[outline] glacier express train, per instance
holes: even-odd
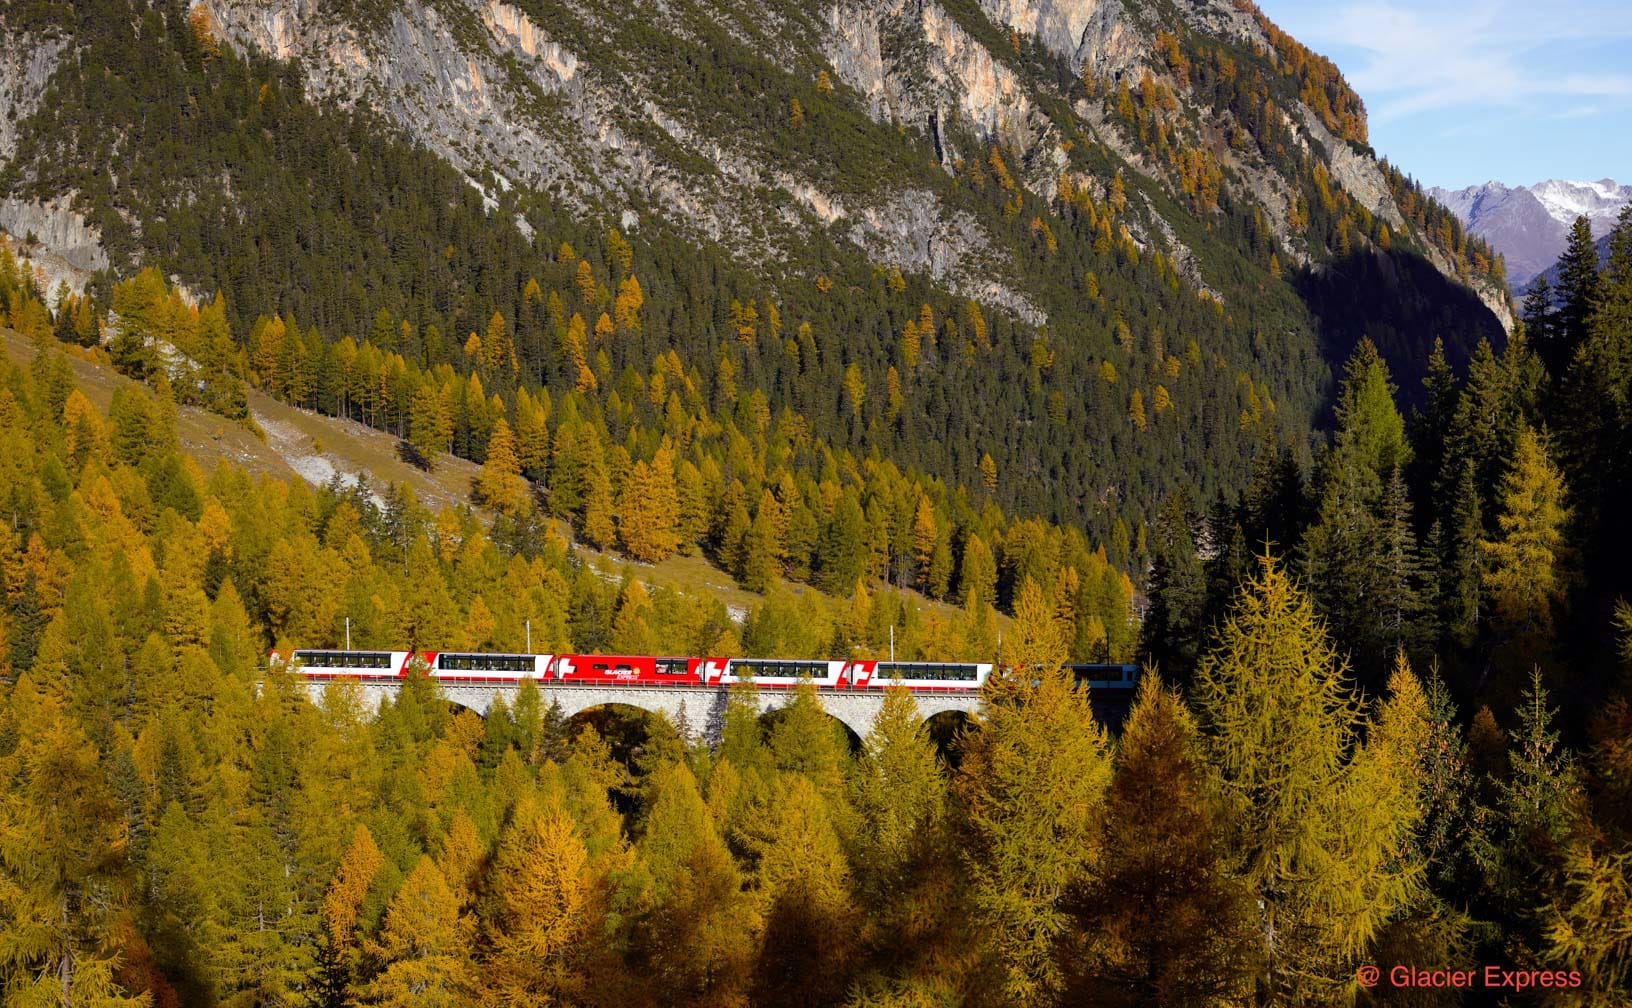
[[[847,689],[882,689],[896,682],[919,691],[978,690],[993,672],[991,663],[856,661],[837,660],[643,656],[595,654],[527,654],[419,651],[357,651],[297,649],[284,656],[274,651],[270,657],[274,668],[289,667],[310,678],[401,679],[415,659],[422,661],[430,678],[457,684],[485,683],[513,684],[524,678],[568,684],[720,687],[747,680],[762,688],[789,689],[807,677],[819,687]]]

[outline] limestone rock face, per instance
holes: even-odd
[[[33,235],[38,243],[76,269],[93,272],[108,267],[108,260],[101,243],[101,234],[87,223],[82,215],[70,209],[72,193],[48,202],[0,199],[0,229],[18,238]]]
[[[1064,180],[1100,200],[1119,171],[1145,175],[1186,207],[1177,171],[1147,144],[1136,144],[1098,99],[1080,98],[1063,114],[1062,82],[1078,76],[1137,87],[1146,72],[1166,73],[1156,45],[1159,31],[1212,36],[1239,51],[1272,58],[1274,44],[1256,13],[1229,0],[1175,0],[1161,8],[1119,0],[833,0],[803,6],[778,0],[635,5],[589,0],[392,0],[339,6],[314,0],[197,0],[228,45],[299,66],[308,96],[343,107],[365,107],[454,165],[497,206],[497,192],[519,186],[548,195],[575,210],[635,226],[652,215],[760,265],[786,262],[820,230],[855,244],[876,264],[927,273],[950,291],[998,305],[1031,322],[1047,321],[1016,267],[1016,250],[993,238],[991,218],[969,212],[935,169],[955,178],[972,162],[997,156],[1021,186],[1050,201]],[[805,160],[768,156],[761,140],[769,116],[792,115],[783,96],[776,107],[714,109],[715,94],[689,94],[694,67],[640,57],[640,45],[694,45],[693,63],[707,63],[711,38],[739,47],[729,74],[758,59],[767,73],[840,88],[846,104],[934,156],[905,179],[836,177]],[[1292,225],[1298,185],[1237,132],[1181,86],[1175,99],[1191,124],[1185,143],[1214,157],[1234,199],[1254,205],[1285,258],[1301,264],[1322,259]],[[1371,152],[1334,138],[1314,113],[1289,93],[1276,102],[1295,143],[1317,159],[1366,212],[1396,230],[1404,224],[1386,178]],[[18,126],[35,107],[66,47],[62,40],[9,34],[0,24],[0,168],[16,154]],[[1194,289],[1217,295],[1183,236],[1196,230],[1143,196],[1122,226],[1136,247],[1159,251]],[[52,203],[0,207],[0,225],[32,229],[70,261],[105,263],[95,238],[59,192]],[[1081,142],[1103,149],[1105,167],[1086,173],[1066,152]],[[1504,291],[1478,291],[1505,324],[1511,321]],[[1444,256],[1429,253],[1441,272],[1454,273]]]
[[[19,126],[37,107],[50,77],[57,65],[65,46],[61,39],[41,37],[32,33],[19,33],[14,36],[5,31],[4,20],[0,19],[0,72],[0,166],[10,160],[15,154]]]

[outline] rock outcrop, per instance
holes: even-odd
[[[0,19],[0,166],[15,156],[19,125],[32,114],[44,94],[46,86],[60,59],[65,46],[63,39],[24,32],[13,33],[8,30],[4,19]]]
[[[338,9],[314,0],[198,0],[227,44],[299,66],[309,96],[344,107],[365,107],[461,170],[493,207],[499,192],[520,186],[606,220],[652,220],[721,245],[754,265],[792,262],[819,230],[845,237],[877,264],[927,274],[950,291],[999,305],[1026,321],[1046,322],[1038,291],[1026,291],[1016,251],[993,237],[1004,226],[970,206],[951,179],[996,151],[1021,187],[1052,202],[1064,177],[1099,200],[1108,197],[1112,174],[1144,175],[1186,209],[1195,183],[1180,178],[1173,147],[1206,153],[1235,203],[1254,207],[1284,260],[1299,264],[1323,261],[1329,250],[1310,247],[1294,212],[1302,184],[1243,138],[1245,128],[1181,85],[1167,93],[1163,146],[1153,145],[1067,79],[1140,86],[1148,70],[1166,76],[1158,31],[1208,35],[1274,65],[1277,41],[1255,11],[1232,0],[1179,0],[1160,10],[1120,0],[831,0],[823,7],[727,0],[701,7],[658,4],[637,10],[599,0],[564,0],[544,24],[534,4],[504,0],[411,0]],[[677,47],[703,43],[693,61],[706,64],[712,43],[739,48],[708,87],[729,93],[720,79],[761,62],[765,80],[799,78],[840,92],[853,131],[861,111],[893,132],[928,141],[941,170],[921,161],[889,180],[823,173],[808,151],[789,161],[766,155],[766,116],[794,116],[789,99],[720,121],[708,95],[688,95],[673,66],[659,70],[621,46],[660,45],[666,34]],[[1406,227],[1386,177],[1371,152],[1333,136],[1315,113],[1287,92],[1275,104],[1294,142],[1319,160],[1361,209],[1396,231]],[[13,111],[0,121],[0,164],[14,151],[17,124],[31,110],[65,47],[51,38],[22,38],[0,55],[0,97]],[[1159,250],[1191,287],[1220,299],[1202,258],[1184,245],[1172,205],[1141,197],[1117,223],[1137,248]],[[94,234],[60,199],[51,205],[11,203],[0,209],[0,224],[34,232],[70,261],[95,269],[107,263]],[[1481,298],[1509,324],[1505,291],[1480,290]],[[1098,151],[1090,171],[1069,151],[1080,143]],[[1457,273],[1445,253],[1428,255],[1447,276]],[[883,148],[896,142],[887,133],[870,139]]]
[[[92,272],[108,267],[108,259],[102,246],[100,233],[88,224],[82,215],[70,208],[72,200],[71,193],[55,200],[44,202],[9,199],[0,200],[0,229],[22,240],[32,235],[38,244],[76,269]]]

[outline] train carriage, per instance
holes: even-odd
[[[709,680],[726,685],[740,681],[751,681],[759,686],[774,688],[786,688],[794,686],[807,677],[818,686],[834,687],[840,684],[847,663],[841,660],[775,659],[733,659],[724,660],[717,679]]]
[[[1109,729],[1118,730],[1131,710],[1137,693],[1140,667],[1132,664],[1070,664],[1063,666],[1078,688],[1086,687],[1089,693],[1090,705],[1096,718]]]
[[[1090,690],[1133,690],[1137,688],[1139,666],[1132,664],[1065,664],[1062,668],[1072,676],[1075,684],[1079,686],[1086,684]]]
[[[859,661],[849,663],[845,678],[846,684],[854,689],[884,689],[899,680],[900,684],[916,690],[938,690],[979,689],[991,674],[993,666],[987,663]]]
[[[704,682],[704,658],[584,654],[558,655],[553,664],[553,678],[564,683],[587,684],[602,683],[660,685],[696,685]]]
[[[551,674],[551,666],[555,656],[551,654],[522,654],[459,652],[418,652],[427,664],[433,677],[441,681],[454,682],[496,682],[513,683],[525,678],[543,680]]]
[[[295,649],[288,656],[289,666],[310,678],[402,678],[414,653],[409,651],[374,651],[311,649]],[[275,651],[270,656],[275,667],[280,665],[286,660]]]

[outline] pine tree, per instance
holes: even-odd
[[[528,796],[518,802],[500,838],[491,873],[492,886],[483,916],[488,953],[482,968],[483,985],[497,1003],[572,1003],[584,994],[583,941],[593,926],[593,897],[588,854],[569,814],[554,803],[541,808]]]
[[[1411,459],[1403,420],[1394,402],[1395,391],[1386,366],[1370,339],[1362,339],[1346,364],[1344,377],[1335,407],[1339,447],[1351,446],[1367,470],[1381,481],[1392,470],[1406,464]]]
[[[1231,847],[1238,851],[1251,898],[1259,904],[1265,968],[1259,997],[1289,1000],[1325,996],[1343,987],[1353,975],[1348,963],[1370,937],[1358,919],[1351,921],[1353,894],[1364,876],[1352,853],[1354,823],[1345,805],[1351,780],[1346,760],[1358,737],[1356,704],[1326,630],[1309,601],[1271,556],[1264,556],[1257,576],[1241,590],[1234,612],[1220,630],[1217,646],[1200,663],[1196,687],[1197,706],[1207,733],[1211,760],[1218,768],[1231,806]]]
[[[1017,591],[1014,604],[1013,643],[1009,658],[1019,679],[1027,679],[1038,675],[1049,676],[1057,672],[1069,656],[1070,641],[1039,585],[1027,576]]]
[[[971,533],[965,542],[959,574],[960,592],[967,597],[971,593],[981,602],[987,605],[996,605],[997,567],[991,552],[979,535]]]
[[[1403,471],[1396,468],[1389,476],[1380,501],[1383,553],[1376,558],[1382,574],[1381,592],[1376,602],[1380,641],[1395,652],[1416,653],[1426,641],[1433,639],[1431,624],[1427,622],[1426,578],[1416,539]]]
[[[1598,259],[1589,219],[1583,215],[1577,217],[1570,228],[1565,250],[1557,261],[1558,275],[1556,326],[1556,339],[1539,346],[1549,370],[1554,376],[1562,375],[1578,347],[1586,341],[1591,321],[1597,306],[1600,284]]]
[[[347,1002],[362,952],[358,937],[358,926],[364,903],[384,863],[384,859],[367,827],[359,824],[323,899],[320,910],[322,929],[319,958],[320,964],[318,982],[322,989],[325,1008],[338,1008]]]
[[[1150,605],[1143,627],[1142,647],[1152,663],[1185,682],[1193,670],[1202,645],[1203,617],[1207,602],[1207,585],[1192,533],[1191,519],[1181,495],[1171,494],[1163,503],[1156,520],[1151,544],[1152,562],[1149,591]]]
[[[922,586],[930,583],[936,548],[939,538],[934,510],[927,496],[920,496],[914,511],[912,530],[914,569],[914,580]]]
[[[662,648],[654,628],[656,617],[650,596],[640,581],[631,581],[627,585],[613,620],[611,645],[618,654],[646,654],[660,652]]]
[[[596,444],[588,457],[584,481],[584,500],[581,517],[581,533],[586,542],[597,547],[607,547],[613,543],[615,510],[613,489],[604,458]]]
[[[460,916],[461,925],[474,933],[474,909],[488,853],[486,845],[478,835],[476,825],[464,808],[460,807],[455,811],[454,816],[437,854],[437,866],[449,888]]]
[[[824,532],[818,553],[821,569],[821,586],[831,594],[847,593],[863,574],[869,543],[866,533],[866,524],[860,504],[852,492],[848,492],[838,501],[832,520]]]
[[[1100,861],[1100,813],[1111,773],[1105,735],[1092,716],[1085,691],[1074,690],[1068,676],[1056,667],[1032,679],[1029,673],[989,679],[982,719],[964,743],[964,762],[956,785],[972,903],[977,921],[987,934],[1003,1003],[1023,1006],[1055,1003],[1064,978],[1054,950],[1068,921],[1062,904],[1068,887],[1087,878]],[[1022,641],[1019,650],[1042,657],[1050,648],[1045,641]]]
[[[802,774],[789,774],[776,783],[767,813],[766,841],[757,873],[764,906],[765,931],[751,989],[750,1003],[814,1007],[834,1003],[847,990],[854,945],[848,938],[855,926],[848,867],[831,814],[816,786]]]
[[[995,493],[998,483],[998,473],[996,464],[989,453],[983,453],[979,463],[979,469],[983,485],[988,493]]]
[[[1416,619],[1422,607],[1415,582],[1418,566],[1403,479],[1395,479],[1411,457],[1386,366],[1369,340],[1362,340],[1348,363],[1336,406],[1338,426],[1332,447],[1321,465],[1319,510],[1301,545],[1306,575],[1323,613],[1332,626],[1333,638],[1350,646],[1352,659],[1365,682],[1380,681],[1402,639],[1419,637]]]
[[[631,557],[649,563],[659,562],[671,555],[679,545],[679,526],[680,508],[670,448],[665,439],[650,463],[636,461],[619,496],[617,510],[619,537]]]
[[[693,774],[682,762],[656,770],[652,784],[654,796],[638,851],[652,878],[650,899],[633,928],[634,968],[649,990],[660,993],[664,1003],[685,1006],[732,1006],[744,1004],[760,920],[749,894],[743,890],[740,875],[697,788]]]
[[[1589,322],[1588,336],[1571,361],[1558,395],[1559,454],[1576,499],[1585,573],[1594,596],[1624,595],[1632,585],[1627,573],[1632,561],[1632,531],[1618,517],[1617,505],[1632,489],[1632,344],[1632,213],[1625,212],[1610,237],[1608,268],[1598,282],[1597,306]]]
[[[1552,286],[1545,273],[1535,278],[1524,300],[1521,315],[1524,325],[1525,338],[1534,346],[1545,348],[1543,354],[1550,355],[1557,352],[1558,328]]]
[[[1416,838],[1427,814],[1422,772],[1431,738],[1431,714],[1426,695],[1402,653],[1397,655],[1386,698],[1370,722],[1364,743],[1353,756],[1344,802],[1349,832],[1346,854],[1353,882],[1337,933],[1356,951],[1381,931],[1388,921],[1424,900],[1425,859]]]
[[[1450,441],[1458,397],[1457,378],[1446,355],[1443,340],[1436,337],[1422,385],[1425,404],[1421,412],[1413,415],[1408,430],[1412,453],[1410,485],[1416,490],[1420,501],[1439,508],[1447,492],[1441,478],[1446,471],[1445,454]]]
[[[814,683],[806,678],[797,685],[782,709],[769,738],[770,753],[778,770],[804,775],[820,792],[837,820],[843,820],[845,772],[849,763],[848,743],[842,726],[825,712]]]
[[[1519,720],[1508,755],[1510,767],[1506,779],[1496,782],[1493,834],[1482,894],[1502,926],[1509,946],[1518,954],[1535,957],[1545,947],[1549,912],[1542,899],[1564,893],[1570,835],[1582,821],[1584,802],[1579,765],[1570,751],[1562,748],[1553,710],[1539,670],[1534,668],[1518,712]]]
[[[146,998],[127,996],[112,976],[117,962],[109,939],[123,907],[128,829],[121,805],[108,785],[96,750],[67,714],[61,701],[26,677],[15,684],[5,700],[16,708],[9,727],[16,747],[0,760],[0,933],[0,989],[8,1003],[94,1006],[98,1008],[145,1005]]]
[[[1632,996],[1632,852],[1596,850],[1582,843],[1571,847],[1565,861],[1562,898],[1547,923],[1545,959],[1553,968],[1582,974],[1581,990],[1589,992],[1581,1003],[1608,1006],[1628,1003]]]
[[[912,693],[903,687],[893,686],[886,688],[884,702],[866,739],[851,779],[850,796],[859,818],[857,861],[860,886],[870,907],[886,914],[901,895],[911,861],[942,826],[946,812],[947,787],[940,771],[938,758]]]
[[[765,764],[767,755],[763,744],[757,688],[751,679],[741,678],[731,685],[723,718],[720,746],[716,754],[721,761],[729,761],[741,771],[759,768]]]
[[[441,453],[448,450],[452,436],[452,423],[442,398],[433,387],[426,385],[413,396],[409,421],[409,444],[427,469],[434,468],[435,459]]]
[[[1253,546],[1267,544],[1273,548],[1287,549],[1291,546],[1302,523],[1303,475],[1290,446],[1282,443],[1268,428],[1254,460],[1251,482],[1243,502],[1247,541]]]

